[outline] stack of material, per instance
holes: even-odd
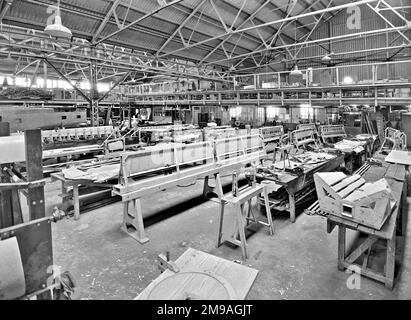
[[[358,154],[359,153],[363,152],[365,150],[364,147],[365,143],[363,141],[359,141],[349,140],[343,139],[343,140],[333,145],[335,146],[332,146],[336,149],[341,151],[347,153],[353,152]]]
[[[329,160],[335,158],[335,155],[329,153],[321,152],[315,152],[307,151],[301,154],[298,154],[292,157],[289,162],[285,160],[285,169],[293,169],[297,167],[315,165]],[[279,161],[274,164],[274,168],[280,170],[284,169],[284,161]]]
[[[118,163],[103,165],[105,166],[99,166],[88,168],[81,169],[81,168],[72,167],[67,169],[63,169],[62,172],[65,179],[70,180],[86,180],[91,181],[97,183],[102,183],[113,179],[117,179],[119,177],[120,165],[119,161]]]

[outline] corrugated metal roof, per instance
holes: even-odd
[[[296,15],[326,8],[330,1],[320,0],[306,0],[302,1],[288,0],[268,1],[264,0],[209,0],[185,0],[163,9],[133,26],[120,32],[111,38],[107,42],[153,53],[166,54],[170,52],[172,56],[201,61],[211,50],[215,49],[213,53],[208,57],[207,61],[213,61],[227,59],[227,54],[233,56],[250,53],[259,48],[264,47],[263,41],[270,41],[280,27],[282,38],[286,43],[294,43],[296,37],[300,38],[309,33],[319,15],[299,19],[298,22],[279,23],[248,31],[242,34],[227,35],[222,37],[226,31],[220,20],[222,19],[227,28],[243,29],[269,22],[277,21],[289,15]],[[116,0],[61,0],[61,7],[63,24],[72,30],[75,36],[92,39],[105,17]],[[47,12],[48,7],[57,3],[55,0],[15,0],[4,18],[4,22],[41,30],[45,27],[50,16]],[[115,11],[119,23],[126,26],[130,23],[159,8],[159,0],[120,0]],[[100,34],[100,39],[118,31],[117,19],[112,15]],[[179,33],[170,39],[177,29],[184,24],[180,33],[188,47],[186,50]],[[322,54],[325,48],[305,49],[313,54]],[[346,0],[332,0],[331,7],[350,2]],[[343,15],[337,15],[333,23],[337,29],[342,22],[338,20]],[[255,16],[252,23],[248,17],[265,5]],[[388,1],[393,5],[401,5],[401,0]],[[330,18],[335,12],[324,14],[324,18]],[[203,44],[190,47],[191,44],[205,41]],[[315,31],[311,37],[325,33]],[[197,12],[187,20],[193,10]],[[213,40],[207,41],[215,36],[222,36]],[[316,27],[322,31],[321,23]],[[283,45],[278,39],[277,45]],[[224,40],[224,46],[219,45]],[[212,3],[217,7],[217,12]],[[238,13],[241,7],[242,11]]]

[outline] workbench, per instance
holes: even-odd
[[[392,289],[394,285],[395,260],[397,243],[397,232],[403,235],[405,231],[405,220],[407,212],[406,200],[407,192],[407,184],[405,180],[406,171],[404,165],[389,164],[383,161],[382,166],[371,165],[368,169],[362,176],[367,182],[374,182],[385,177],[397,202],[392,213],[380,230],[377,230],[357,223],[347,218],[343,218],[331,215],[327,215],[327,232],[331,233],[336,226],[338,226],[338,268],[341,272],[348,268],[351,270],[355,267],[355,271],[359,271],[361,275],[378,281],[384,283],[387,288]],[[384,242],[386,254],[385,266],[383,271],[378,271],[368,266],[369,258],[373,246],[377,241]],[[367,237],[361,244],[354,244],[353,250],[348,254],[346,244],[346,229],[358,231]]]
[[[291,222],[295,222],[296,216],[296,203],[306,198],[315,191],[313,176],[315,172],[321,172],[332,171],[338,168],[344,162],[344,155],[333,155],[329,160],[314,164],[307,164],[303,166],[303,173],[299,175],[291,172],[276,170],[271,174],[260,171],[257,174],[257,181],[267,180],[275,182],[278,186],[278,190],[282,187],[284,188],[288,196],[288,201],[279,203],[270,197],[270,207],[275,210],[282,211],[288,211],[290,214],[290,218]],[[272,160],[265,160],[261,167],[269,167],[273,162]],[[301,195],[300,199],[296,199],[296,195]]]

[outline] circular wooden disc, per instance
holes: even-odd
[[[164,279],[155,285],[147,295],[147,300],[235,300],[236,298],[234,290],[230,284],[224,279],[220,277],[206,273],[193,271],[195,272],[182,272],[174,274]]]

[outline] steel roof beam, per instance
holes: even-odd
[[[112,4],[112,5],[108,12],[96,31],[93,36],[92,43],[95,43],[98,38],[105,27],[109,21],[111,17],[116,10],[121,1],[122,0],[115,0]]]
[[[307,41],[302,45],[315,44],[334,40],[343,39],[347,39],[353,37],[357,37],[365,35],[375,34],[387,32],[392,31],[402,30],[406,30],[409,28],[406,26],[403,27],[389,28],[375,30],[365,31],[357,33],[351,34],[347,34],[338,36],[330,37],[314,40]],[[294,47],[299,44],[287,44],[289,45],[285,45],[276,47],[276,49],[278,49]],[[224,62],[224,61],[231,60],[229,59],[222,59],[220,60],[211,62],[206,64],[206,65]],[[237,59],[248,55],[250,54],[242,54],[244,55],[239,55],[235,57],[232,57],[232,59]],[[262,53],[271,49],[264,49],[256,51],[253,53]]]
[[[14,0],[6,0],[3,5],[3,7],[0,13],[0,23],[2,23],[3,19],[7,13],[13,3]]]
[[[168,44],[186,24],[197,12],[203,5],[207,0],[202,0],[193,10],[186,18],[178,27],[173,33],[160,48],[156,53],[155,55],[158,56],[159,54]]]
[[[237,34],[260,28],[282,23],[285,22],[297,20],[306,17],[321,14],[324,12],[329,12],[360,5],[378,1],[379,0],[361,0],[355,2],[331,7],[327,9],[323,9],[286,18],[281,19],[274,21],[269,22],[258,25],[232,31],[229,34]],[[196,43],[189,46],[172,51],[159,56],[164,57],[186,50],[221,38],[227,35],[226,33],[224,33]]]
[[[183,1],[185,0],[174,0],[173,2],[167,3],[160,7],[146,14],[141,17],[109,35],[108,35],[97,41],[96,41],[95,45],[103,42],[111,38],[125,30],[130,28],[131,27],[152,16],[164,9],[170,7]]]

